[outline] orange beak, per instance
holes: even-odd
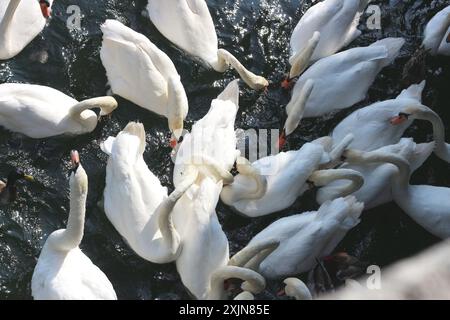
[[[49,2],[44,0],[40,0],[40,6],[42,14],[46,19],[50,17],[51,15],[51,11]]]
[[[281,86],[283,89],[288,90],[292,87],[292,81],[287,77],[282,81]]]
[[[407,117],[403,115],[400,115],[395,117],[394,116],[391,120],[390,118],[390,123],[395,126],[399,125],[407,121],[408,119]]]
[[[178,143],[178,142],[175,138],[171,138],[169,144],[172,149],[175,149]]]
[[[283,150],[282,149],[285,145],[287,141],[285,130],[284,129],[280,136],[278,142],[278,144],[279,150]]]

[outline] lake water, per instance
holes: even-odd
[[[0,207],[0,299],[31,299],[30,283],[33,270],[44,242],[51,232],[65,226],[68,212],[68,185],[69,153],[71,149],[78,149],[89,177],[89,191],[85,232],[81,248],[109,277],[120,299],[166,299],[189,298],[173,265],[157,265],[142,260],[130,250],[97,206],[104,188],[106,157],[100,150],[99,143],[111,135],[116,135],[129,121],[138,120],[144,123],[147,133],[146,161],[151,170],[172,190],[171,178],[173,167],[167,142],[170,136],[167,121],[118,97],[119,106],[110,119],[105,119],[93,133],[75,138],[51,138],[37,141],[0,129],[0,176],[5,177],[12,167],[21,168],[36,178],[36,183],[19,185],[20,195],[17,202],[9,206]],[[0,62],[0,82],[21,82],[51,86],[79,100],[105,94],[107,90],[105,72],[99,56],[102,35],[99,27],[107,18],[117,19],[148,37],[173,60],[180,74],[189,99],[190,110],[186,126],[189,130],[193,123],[205,115],[211,102],[236,75],[232,70],[222,75],[200,66],[161,36],[149,20],[141,14],[146,5],[147,0],[55,0],[52,18],[43,32],[19,55],[12,60]],[[287,68],[289,38],[297,22],[313,1],[283,0],[233,0],[219,1],[207,0],[218,33],[220,45],[234,54],[253,72],[266,76],[273,83],[266,95],[251,90],[241,83],[240,108],[236,128],[278,129],[283,123],[283,109],[290,97],[278,86]],[[423,28],[430,18],[450,2],[442,0],[436,1],[373,1],[381,10],[381,30],[369,30],[365,23],[369,14],[364,15],[360,28],[364,34],[350,46],[365,46],[381,38],[392,36],[405,38],[407,42],[395,64],[384,69],[368,93],[367,99],[353,108],[319,119],[307,119],[289,140],[290,148],[296,149],[306,142],[329,134],[336,124],[356,108],[396,96],[408,84],[401,81],[403,67],[420,44]],[[361,224],[350,232],[338,248],[372,264],[383,266],[416,253],[438,241],[411,220],[393,203],[364,213]],[[313,192],[299,199],[288,211],[254,220],[239,217],[220,202],[217,208],[219,218],[229,239],[232,253],[245,246],[254,235],[279,217],[316,209]],[[426,74],[427,85],[423,102],[439,113],[446,125],[450,119],[450,66],[448,57],[428,58]],[[446,163],[432,156],[412,178],[413,183],[450,186],[450,170]],[[76,3],[83,13],[81,30],[70,31],[66,26],[67,7]],[[416,122],[406,134],[422,142],[432,140],[431,126]],[[273,298],[273,288],[280,284],[270,283],[262,298]]]

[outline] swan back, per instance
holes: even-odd
[[[22,51],[43,29],[45,27],[46,21],[41,12],[40,6],[38,1],[6,0],[0,2],[0,42],[2,44],[0,47],[0,60],[10,59]],[[1,23],[5,18],[5,14],[9,5],[13,5],[14,3],[18,3],[15,11],[9,26],[7,27],[1,24]],[[48,3],[52,4],[53,0]]]
[[[430,50],[433,55],[437,54],[446,55],[450,55],[450,44],[445,40],[449,37],[450,31],[450,6],[448,6],[442,10],[435,15],[429,22],[426,27],[424,33],[423,45],[425,49]]]
[[[169,100],[168,83],[170,78],[176,81],[178,87],[182,87],[181,94],[181,105],[177,107],[182,108],[183,118],[185,118],[188,111],[188,105],[187,98],[180,80],[180,77],[173,63],[167,55],[153,44],[148,38],[115,20],[107,20],[101,27],[103,34],[103,40],[100,54],[102,62],[105,67],[110,84],[113,92],[127,99],[140,106],[165,117],[169,116],[169,108],[175,108],[178,106],[169,106]]]
[[[217,54],[218,48],[218,40],[213,21],[208,9],[207,4],[205,0],[167,0],[163,1],[157,0],[149,0],[147,7],[150,19],[159,31],[170,41],[194,57],[198,57],[213,67],[218,64],[218,58]]]
[[[214,272],[227,264],[229,257],[229,250],[227,238],[218,220],[215,209],[217,205],[222,187],[222,182],[215,183],[212,179],[206,177],[198,184],[194,184],[191,188],[190,192],[186,193],[178,202],[175,207],[173,213],[175,227],[179,233],[183,243],[183,248],[176,262],[177,269],[184,285],[197,299],[207,299],[211,286],[211,277]]]
[[[359,23],[360,11],[360,0],[326,0],[311,7],[303,16],[295,28],[291,38],[291,64],[293,63],[292,58],[299,52],[305,49],[309,40],[313,36],[314,32],[319,31],[321,35],[319,43],[311,59],[313,62],[325,57],[332,55],[337,52],[359,36],[361,32],[356,29]]]
[[[297,274],[308,271],[317,263],[315,259],[328,255],[337,245],[343,238],[348,231],[359,223],[359,218],[363,209],[363,204],[358,202],[353,196],[345,198],[340,198],[323,204],[317,212],[308,213],[282,219],[276,222],[264,230],[253,239],[251,243],[257,239],[263,237],[279,237],[281,241],[280,246],[266,258],[260,265],[260,272],[265,276],[272,279]],[[296,230],[291,226],[296,225]]]
[[[157,218],[153,214],[158,206],[167,196],[167,188],[162,186],[159,180],[148,168],[143,158],[143,154],[145,147],[145,132],[142,124],[136,123],[130,123],[116,138],[110,137],[101,147],[103,151],[109,155],[106,173],[106,184],[104,194],[104,206],[106,215],[116,229],[128,243],[133,250],[145,259],[152,261],[157,253],[154,248],[153,241],[157,242],[161,237]]]

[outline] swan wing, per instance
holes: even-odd
[[[206,2],[203,0],[167,0],[163,1],[157,0],[149,0],[147,8],[151,20],[158,30],[168,39],[176,45],[191,55],[200,58],[210,65],[216,64],[217,60],[218,41],[213,21],[208,9]]]
[[[175,67],[169,57],[159,49],[144,36],[136,32],[117,21],[113,20],[108,20],[102,25],[103,37],[103,41],[101,51],[101,56],[102,62],[105,67],[110,84],[113,92],[129,100],[142,107],[167,117],[167,79],[172,76],[179,77]]]

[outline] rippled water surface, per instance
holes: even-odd
[[[167,121],[120,98],[120,106],[109,119],[105,119],[93,133],[75,138],[55,138],[36,141],[0,129],[0,176],[6,176],[11,167],[18,167],[35,176],[37,183],[19,185],[20,197],[14,205],[0,207],[0,299],[31,299],[30,281],[32,273],[42,246],[50,232],[65,226],[68,212],[68,154],[71,149],[79,150],[89,178],[89,191],[85,235],[81,246],[83,251],[107,274],[121,299],[156,299],[189,298],[173,265],[155,265],[140,259],[126,245],[97,205],[104,187],[106,156],[100,151],[99,143],[111,135],[116,135],[131,119],[144,122],[147,133],[146,162],[163,183],[172,189],[171,178],[172,166],[169,155]],[[162,37],[148,19],[141,15],[147,0],[55,0],[52,18],[45,30],[19,55],[10,61],[0,62],[0,82],[25,82],[51,86],[79,100],[105,94],[107,89],[105,72],[99,57],[101,38],[100,24],[107,18],[117,19],[147,36],[172,58],[182,78],[190,102],[187,129],[207,112],[211,102],[236,75],[231,71],[222,75],[197,64]],[[278,85],[287,69],[289,39],[295,25],[313,1],[283,0],[207,0],[219,37],[220,45],[234,54],[255,73],[263,74],[273,83],[267,95],[255,92],[241,84],[240,110],[236,124],[237,128],[279,128],[283,119],[283,107],[290,98]],[[350,46],[364,46],[387,36],[404,37],[407,42],[395,64],[384,69],[369,92],[366,100],[352,108],[321,119],[306,119],[290,140],[290,148],[297,148],[307,141],[329,134],[336,124],[354,109],[377,101],[394,97],[409,84],[401,79],[403,67],[420,44],[422,31],[427,21],[437,12],[448,5],[448,1],[375,1],[382,8],[382,30],[368,30],[363,22],[360,27],[364,34]],[[350,232],[338,248],[371,263],[383,266],[418,252],[438,241],[413,222],[394,203],[364,213],[361,224]],[[232,253],[241,248],[258,232],[279,217],[317,208],[312,194],[306,194],[291,208],[282,213],[254,220],[239,217],[221,203],[216,210],[229,239]],[[450,120],[450,66],[448,57],[427,59],[427,87],[424,94],[425,103],[439,113],[447,125]],[[450,171],[447,165],[433,155],[414,176],[412,182],[450,186]],[[69,31],[66,27],[67,7],[76,2],[83,12],[82,31]],[[427,124],[416,124],[406,133],[421,142],[432,140],[431,129]],[[261,297],[272,298],[271,288],[277,284],[269,284],[269,290]]]

